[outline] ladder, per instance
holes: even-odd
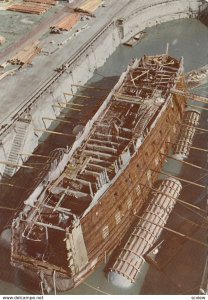
[[[19,154],[22,150],[27,132],[30,122],[30,120],[26,119],[20,119],[16,124],[15,129],[15,133],[16,131],[10,150],[7,160],[7,161],[12,164],[10,165],[6,165],[3,173],[3,178],[5,178],[12,177],[14,174],[16,170],[16,167],[11,165],[14,164],[17,164],[19,159]]]

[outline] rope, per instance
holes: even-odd
[[[111,295],[107,293],[89,284],[85,282],[83,284],[91,288],[92,289],[102,293],[102,294],[109,295]]]

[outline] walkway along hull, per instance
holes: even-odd
[[[78,285],[102,262],[109,256],[122,239],[140,212],[144,203],[148,201],[149,190],[148,185],[154,184],[163,165],[165,156],[169,151],[172,143],[176,140],[186,104],[186,98],[182,95],[172,95],[169,89],[174,88],[186,91],[183,73],[183,59],[179,61],[167,55],[145,56],[139,60],[135,60],[121,76],[118,82],[94,116],[88,123],[82,133],[78,135],[73,146],[63,154],[61,158],[53,163],[50,171],[43,182],[36,189],[25,202],[21,212],[15,218],[12,225],[12,246],[11,261],[13,265],[24,270],[40,279],[42,291],[51,289],[63,291]]]

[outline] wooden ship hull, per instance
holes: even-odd
[[[174,88],[186,92],[186,87],[183,74],[183,59],[179,61],[167,55],[145,56],[139,60],[135,60],[121,76],[117,84],[103,103],[94,117],[77,137],[72,148],[64,152],[59,161],[55,161],[46,179],[36,189],[25,202],[25,206],[12,222],[12,240],[11,261],[13,266],[23,269],[27,273],[40,279],[42,292],[52,289],[62,291],[75,287],[81,283],[100,263],[105,262],[122,240],[141,212],[143,205],[148,203],[149,187],[153,185],[158,178],[166,157],[177,137],[186,106],[186,97],[182,95],[172,94],[170,89]]]

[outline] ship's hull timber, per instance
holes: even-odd
[[[139,219],[135,215],[140,213],[143,204],[147,201],[150,190],[147,185],[153,185],[157,180],[159,175],[158,173],[162,168],[165,160],[165,156],[160,154],[160,152],[168,155],[171,148],[171,143],[175,143],[180,129],[179,123],[181,122],[185,106],[184,98],[177,97],[177,105],[173,102],[173,107],[171,104],[161,117],[151,134],[146,138],[145,142],[141,147],[139,151],[131,161],[126,169],[104,196],[100,199],[99,203],[81,220],[82,227],[86,242],[86,246],[89,257],[89,261],[93,266],[89,269],[86,268],[86,274],[91,273],[97,264],[105,261],[107,254],[108,258],[112,252],[121,241],[129,229],[130,225]],[[109,226],[109,237],[104,241],[102,234],[102,228],[107,225]],[[84,271],[75,278],[75,286],[79,285],[81,280],[85,280]],[[120,224],[116,224],[115,214],[120,210],[121,218]],[[132,204],[130,205],[130,198]],[[156,172],[150,171],[155,170]]]
[[[64,171],[57,177],[45,186],[39,186],[27,201],[27,205],[13,222],[12,229],[12,248],[11,261],[14,266],[31,271],[36,276],[40,278],[42,286],[61,291],[77,286],[102,262],[107,258],[118,245],[137,218],[136,214],[140,213],[143,205],[148,202],[149,187],[158,179],[159,173],[163,166],[166,154],[170,151],[171,143],[175,142],[179,131],[186,104],[186,96],[170,93],[171,87],[186,91],[186,87],[184,82],[182,61],[179,62],[167,56],[144,57],[137,66],[131,69],[120,79],[122,83],[108,96],[104,111],[96,124],[88,131],[88,135],[82,143],[77,142],[78,146],[70,156],[66,153],[66,162]],[[145,86],[137,96],[137,83],[142,76],[141,84]],[[165,70],[161,71],[163,64],[168,64]],[[149,75],[149,87],[146,83]],[[159,77],[152,78],[157,73]],[[139,96],[142,92],[143,98]],[[149,71],[145,70],[145,65]],[[152,83],[154,88],[150,88]],[[132,87],[127,86],[131,83]]]

